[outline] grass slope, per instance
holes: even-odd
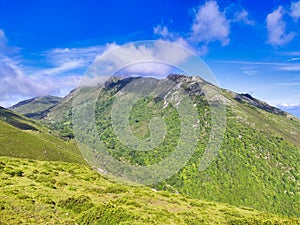
[[[62,161],[71,162],[84,163],[76,144],[73,140],[69,141],[64,141],[61,139],[52,135],[46,128],[40,125],[35,122],[4,108],[0,108],[0,155],[5,156],[17,157],[35,159],[43,160]]]
[[[282,217],[257,211],[250,208],[238,208],[229,205],[192,199],[186,196],[156,190],[141,186],[126,186],[109,181],[88,167],[70,163],[40,161],[0,157],[0,224],[98,224],[105,225],[128,224],[132,225],[145,224],[187,224],[191,225],[202,224],[250,224],[287,225],[300,224],[300,220]]]

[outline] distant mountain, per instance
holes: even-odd
[[[65,141],[53,135],[55,132],[48,129],[40,124],[10,110],[0,107],[0,156],[7,156],[23,158],[43,160],[74,162],[84,164],[83,160],[75,142],[73,141]]]
[[[43,118],[51,108],[57,104],[62,98],[53,96],[43,96],[41,97],[37,97],[22,101],[8,108],[16,112],[24,115],[30,118],[39,119]]]

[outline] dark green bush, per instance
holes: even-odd
[[[129,211],[124,209],[124,208],[116,206],[112,204],[105,204],[105,205],[98,207],[91,208],[91,209],[83,213],[77,221],[80,224],[91,225],[95,224],[96,225],[100,224],[103,225],[116,225],[121,223],[122,222],[128,222],[132,221],[133,222],[137,220],[138,218]]]
[[[71,197],[64,200],[60,200],[57,205],[59,207],[71,210],[76,213],[80,213],[89,209],[93,207],[94,205],[91,200],[90,197],[82,195],[78,197]]]

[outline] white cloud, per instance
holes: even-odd
[[[235,16],[235,17],[233,21],[236,22],[242,22],[248,25],[255,25],[255,22],[254,21],[249,19],[249,15],[248,11],[247,11],[244,9],[242,9],[242,11],[236,13]]]
[[[300,1],[296,2],[292,2],[291,5],[291,9],[290,16],[297,21],[300,17]]]
[[[124,68],[120,71],[118,71],[118,74],[124,74],[136,76],[148,76],[163,77],[171,73],[172,67],[169,65],[163,63],[157,62],[139,62],[141,63],[136,63]]]
[[[166,39],[167,38],[172,38],[173,36],[173,34],[169,32],[168,28],[166,26],[158,25],[155,28],[154,26],[153,32],[154,30],[154,34],[156,34]]]
[[[153,28],[154,35],[155,34],[156,34],[162,38],[160,40],[168,41],[181,46],[185,48],[193,49],[189,43],[188,43],[187,39],[183,37],[176,33],[172,32],[170,32],[166,26],[158,25],[157,26]]]
[[[226,18],[225,13],[220,11],[218,5],[216,1],[208,1],[203,5],[199,8],[195,16],[194,22],[192,28],[191,40],[195,41],[200,42],[208,43],[212,41],[221,41],[222,45],[227,45],[229,42],[230,25],[228,20]]]
[[[76,87],[80,79],[80,75],[72,74],[68,76],[48,76],[51,75],[58,74],[61,72],[80,66],[77,61],[67,60],[63,63],[63,57],[60,58],[56,68],[41,70],[38,75],[38,68],[35,68],[36,74],[29,74],[23,71],[28,69],[22,65],[23,61],[18,53],[18,48],[9,46],[5,33],[0,29],[0,104],[2,106],[7,107],[17,102],[17,101],[36,96],[52,94],[61,96],[67,94],[72,88]],[[58,54],[58,50],[53,51]]]
[[[282,6],[279,6],[278,8],[268,15],[266,20],[267,24],[268,36],[268,42],[273,45],[276,46],[280,46],[285,44],[289,42],[295,37],[295,33],[293,32],[287,33],[286,30],[286,23],[283,19],[283,15],[286,13]]]
[[[0,91],[0,104],[5,107],[11,106],[9,104],[15,103],[19,100],[26,98],[51,94],[61,96],[66,94],[77,85],[80,79],[80,76],[76,75],[64,77],[55,77],[43,76],[38,79],[34,79],[26,75],[21,69],[9,64],[0,61],[0,84],[1,82]]]
[[[111,44],[104,53],[98,55],[95,61],[98,65],[92,68],[96,70],[91,72],[97,75],[97,76],[112,75],[120,70],[123,70],[121,72],[129,74],[142,75],[146,75],[165,76],[169,74],[172,70],[172,65],[176,66],[185,61],[192,53],[187,51],[180,51],[180,44],[176,47],[168,42],[158,40],[151,43],[147,42],[132,43],[124,46],[120,46],[115,44]],[[167,65],[163,62],[169,62],[171,65]],[[126,64],[126,68],[122,67]]]
[[[56,67],[43,69],[39,69],[34,73],[31,74],[32,77],[43,76],[48,75],[50,76],[59,75],[65,72],[68,72],[79,68],[86,67],[87,67],[86,62],[83,60],[79,60],[77,61],[69,61],[63,62],[59,65]]]
[[[19,95],[17,94],[31,95],[33,91],[42,89],[42,87],[36,83],[32,82],[31,81],[31,80],[22,73],[22,71],[12,65],[7,64],[2,62],[0,62],[0,80],[1,84],[0,89],[0,93],[1,97],[12,94],[14,94]]]
[[[83,60],[90,63],[94,61],[96,55],[102,53],[106,48],[106,46],[91,46],[89,47],[69,48],[57,48],[46,51],[44,54],[54,65],[59,65],[66,62],[67,61],[78,61]]]

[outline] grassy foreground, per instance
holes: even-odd
[[[127,186],[115,183],[103,177],[89,167],[71,163],[40,161],[0,157],[0,224],[99,224],[103,225],[112,224],[210,224],[300,224],[300,219],[290,219],[254,210],[250,208],[238,208],[229,205],[192,199],[182,195],[153,190],[147,187],[135,186]]]

